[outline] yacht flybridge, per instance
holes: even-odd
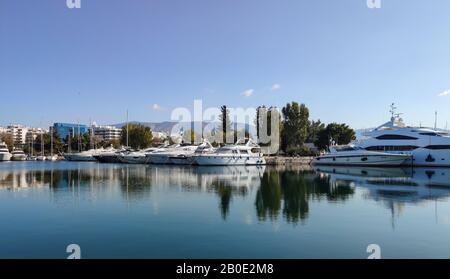
[[[450,167],[450,136],[447,131],[429,128],[406,126],[399,114],[395,114],[395,108],[392,104],[391,111],[392,115],[391,120],[371,131],[364,133],[365,138],[354,142],[355,145],[369,151],[374,151],[383,152],[391,154],[407,154],[412,156],[412,165],[419,166]]]

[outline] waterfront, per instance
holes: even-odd
[[[298,167],[246,166],[220,167],[190,167],[62,162],[0,162],[0,258],[67,258],[66,246],[73,243],[80,245],[82,258],[367,258],[366,246],[373,243],[380,245],[383,258],[450,258],[450,169],[392,169],[327,167],[311,170]]]

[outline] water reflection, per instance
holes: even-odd
[[[363,189],[363,198],[380,202],[392,210],[393,215],[400,211],[405,203],[416,203],[446,198],[450,196],[450,169],[369,168],[322,167],[314,169],[244,166],[216,167],[113,165],[89,163],[63,163],[59,164],[31,163],[17,164],[7,168],[0,168],[0,189],[11,191],[20,191],[27,188],[48,189],[54,202],[63,194],[70,191],[79,197],[83,195],[91,200],[104,199],[112,195],[117,195],[128,202],[150,199],[153,191],[205,193],[217,196],[217,206],[222,218],[226,221],[233,209],[233,201],[237,196],[253,204],[259,222],[284,220],[290,223],[301,223],[310,216],[310,204],[315,202],[342,203],[354,197],[356,188]],[[161,204],[165,200],[159,200]]]
[[[280,171],[279,169],[268,169],[261,180],[261,185],[257,193],[255,204],[258,218],[263,221],[268,219],[275,220],[279,217],[281,211],[287,221],[296,223],[307,218],[309,211],[309,204],[311,200],[315,200],[319,201],[323,199],[330,201],[344,201],[354,194],[354,189],[347,184],[334,184],[330,183],[330,178],[326,176],[317,176],[314,171],[301,169]]]
[[[387,200],[399,203],[418,203],[426,201],[446,198],[450,196],[450,169],[442,168],[436,168],[432,169],[428,168],[363,168],[326,167],[315,168],[319,176],[329,177],[331,184],[346,183],[353,186],[357,186],[367,190],[366,198],[377,200]]]
[[[404,210],[406,205],[410,204],[412,205],[431,202],[435,202],[435,217],[437,222],[438,216],[437,201],[447,199],[450,195],[450,169],[444,168],[371,168],[325,167],[321,167],[315,169],[320,176],[328,177],[331,184],[347,183],[353,187],[358,187],[364,190],[363,198],[380,203],[390,210],[391,216],[391,226],[395,229],[396,221]]]

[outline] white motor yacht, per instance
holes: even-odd
[[[148,161],[148,163],[155,164],[172,164],[173,162],[170,157],[173,157],[185,155],[190,155],[194,153],[198,146],[188,145],[175,144],[170,146],[159,148],[156,150],[148,154],[146,154]]]
[[[363,149],[363,148],[351,145],[343,145],[341,146],[330,146],[329,149],[330,149],[329,153],[324,154],[313,159],[312,164],[317,165],[335,165],[358,166],[397,166],[411,164],[411,155],[405,154],[392,154],[384,152],[370,151]]]
[[[17,149],[15,148],[11,153],[11,160],[14,161],[24,161],[28,158],[22,149]]]
[[[36,159],[38,161],[46,161],[46,156],[40,155],[42,156],[37,156]]]
[[[50,156],[46,156],[46,160],[49,161],[57,161],[58,160],[58,156],[56,155],[48,155]]]
[[[196,148],[194,152],[190,154],[185,152],[172,156],[169,157],[170,162],[171,164],[180,165],[190,165],[194,163],[194,156],[202,154],[210,154],[214,152],[215,152],[216,148],[213,147],[209,141],[205,140],[203,140],[202,144],[201,144]]]
[[[152,147],[143,150],[127,153],[122,154],[118,156],[118,160],[122,163],[133,164],[144,164],[148,163],[149,157],[145,156],[156,150],[158,150],[158,147]]]
[[[391,120],[376,128],[363,134],[364,138],[353,143],[369,151],[379,151],[394,154],[408,154],[412,156],[412,163],[414,166],[437,167],[450,167],[450,134],[446,131],[435,128],[414,127],[405,125],[400,115],[396,113],[394,104],[391,105]]]
[[[0,161],[10,161],[12,155],[11,154],[8,149],[7,145],[3,142],[0,142]]]
[[[251,138],[245,145],[245,141],[246,140],[242,139],[237,141],[235,145],[226,145],[222,147],[217,149],[215,152],[206,154],[199,154],[193,156],[193,163],[199,165],[265,165],[266,163],[262,153],[259,145],[257,145]]]
[[[89,150],[76,153],[68,153],[64,154],[64,156],[65,160],[70,161],[82,161],[80,162],[87,161],[98,161],[93,157],[103,153],[115,151],[117,150],[110,148],[105,149],[102,147],[103,148],[95,149],[91,149]]]

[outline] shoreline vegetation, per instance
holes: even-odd
[[[311,158],[318,155],[322,150],[326,150],[332,138],[336,144],[347,144],[356,138],[354,130],[344,123],[333,123],[325,124],[319,120],[312,120],[309,116],[309,110],[306,105],[295,102],[286,104],[281,110],[281,115],[278,109],[271,107],[259,106],[256,110],[256,115],[254,122],[256,129],[256,139],[262,147],[270,146],[273,142],[261,141],[263,137],[271,136],[279,139],[279,148],[276,153],[268,154],[264,157],[270,158],[268,164],[303,164]],[[35,136],[33,142],[24,144],[20,146],[14,145],[13,135],[6,133],[0,134],[0,140],[6,143],[11,152],[14,148],[21,148],[27,154],[41,154],[44,147],[44,154],[50,154],[51,150],[56,154],[61,155],[65,153],[85,151],[89,149],[113,146],[115,148],[126,146],[137,150],[159,145],[168,140],[173,144],[173,140],[170,136],[166,139],[154,138],[151,128],[140,124],[130,123],[123,126],[120,140],[107,141],[87,133],[80,135],[74,135],[61,139],[55,130],[51,129],[42,136]],[[241,130],[237,130],[237,123],[232,121],[229,109],[225,105],[220,107],[219,126],[207,135],[201,135],[192,129],[186,131],[181,135],[183,143],[197,143],[201,141],[202,137],[207,139],[215,146],[224,145],[220,142],[233,143],[242,138],[252,138],[248,126]],[[305,159],[288,160],[283,158],[297,158],[305,156]],[[279,125],[278,129],[273,129],[272,125]],[[279,121],[272,121],[275,117]]]

